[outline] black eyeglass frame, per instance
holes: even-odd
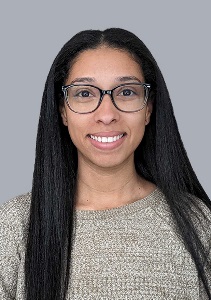
[[[75,113],[82,114],[88,114],[93,112],[98,109],[98,108],[102,102],[104,95],[108,94],[110,97],[113,104],[118,110],[122,112],[129,113],[137,112],[143,109],[147,103],[151,86],[150,84],[146,83],[141,83],[133,82],[131,83],[127,83],[121,84],[110,90],[103,90],[96,86],[88,84],[69,84],[71,85],[62,86],[62,92],[63,90],[65,100],[69,109]],[[91,111],[87,112],[79,112],[75,111],[71,108],[69,103],[68,100],[68,94],[67,92],[68,88],[74,87],[75,86],[83,86],[92,87],[98,89],[100,93],[100,99],[99,99],[97,107]],[[117,106],[113,97],[113,94],[114,90],[120,87],[130,85],[132,84],[133,85],[140,85],[144,87],[145,89],[145,97],[143,106],[141,108],[134,111],[125,111],[121,109]]]

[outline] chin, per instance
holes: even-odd
[[[121,167],[125,165],[129,162],[131,158],[129,157],[122,159],[118,158],[106,157],[101,158],[99,157],[100,158],[96,160],[96,159],[91,162],[91,163],[97,167],[105,169],[115,169]]]

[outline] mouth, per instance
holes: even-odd
[[[123,134],[121,134],[113,136],[97,136],[90,134],[91,135],[87,135],[92,139],[98,142],[103,143],[112,143],[117,141],[122,138],[122,137],[126,135],[124,132]]]

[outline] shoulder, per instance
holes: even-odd
[[[20,220],[21,219],[25,219],[27,216],[29,212],[31,200],[31,192],[28,192],[28,193],[15,197],[6,202],[0,206],[0,210],[1,220],[3,219],[7,219],[9,218],[11,220],[16,219]]]
[[[188,211],[190,217],[195,225],[206,224],[211,225],[211,202],[206,204],[205,201],[193,195],[186,193],[184,193],[180,195],[180,196],[177,200],[178,203],[177,208],[182,212]],[[157,194],[159,197],[159,205],[155,206],[158,212],[162,213],[166,217],[172,215],[172,211],[170,208],[170,206],[175,206],[175,202],[170,205],[169,205],[169,202],[167,198],[162,191],[158,189],[159,194],[158,192]]]
[[[192,224],[193,227],[199,238],[206,248],[211,249],[211,213],[210,204],[204,200],[201,199],[192,194],[184,193],[178,198],[177,211],[179,217],[182,217],[183,221],[182,221],[184,225],[191,226],[187,224]],[[176,219],[169,204],[167,199],[165,195],[161,193],[162,196],[159,205],[155,206],[155,209],[158,215],[163,218],[164,221],[171,225],[176,225],[176,229],[177,231]],[[173,203],[172,206],[176,204]]]
[[[27,226],[28,222],[30,208],[31,198],[31,194],[30,192],[23,195],[18,196],[6,202],[2,205],[0,207],[0,226],[1,230],[4,234],[2,235],[7,236],[7,234],[11,234],[13,231],[14,235],[16,235],[23,234],[23,230],[25,230]]]
[[[189,199],[192,199],[193,202],[191,208],[192,219],[198,233],[201,237],[202,241],[206,241],[210,250],[211,246],[211,211],[210,204],[211,203],[207,204],[203,201],[195,196],[189,195]]]
[[[27,235],[27,226],[29,214],[31,198],[31,193],[27,193],[27,194],[16,197],[4,203],[0,208],[0,293],[4,299],[15,299],[15,297],[19,280],[22,280],[23,269],[23,265],[22,261],[24,261],[25,246]]]
[[[209,222],[211,223],[211,200],[208,205],[203,200],[198,198],[198,197],[192,195],[188,195],[188,199],[192,199],[193,203],[192,207],[193,213],[198,215],[205,219]]]

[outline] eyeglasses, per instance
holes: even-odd
[[[111,90],[103,90],[95,86],[87,84],[81,85],[73,84],[65,86],[62,86],[62,92],[63,90],[65,100],[70,110],[76,113],[83,114],[91,113],[95,111],[99,107],[102,102],[104,95],[108,94],[111,98],[113,105],[120,111],[129,113],[132,112],[136,112],[142,110],[146,104],[149,96],[150,84],[144,83],[126,83],[117,86]]]

